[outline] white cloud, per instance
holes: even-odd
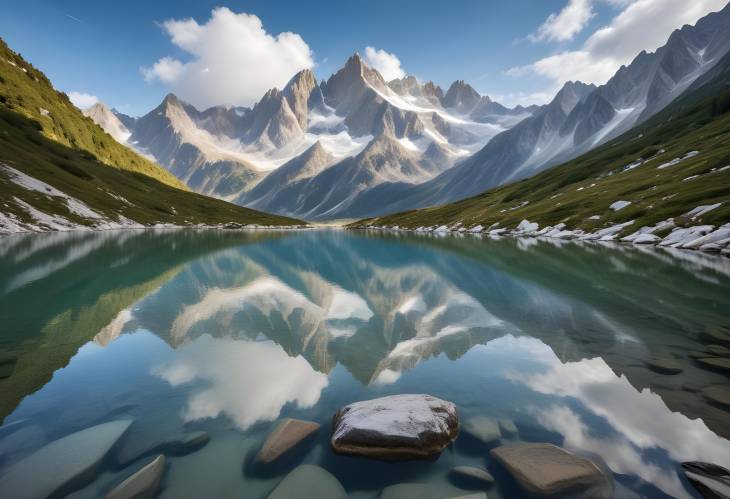
[[[637,0],[630,2],[623,0],[609,0],[615,5],[626,5],[608,24],[596,30],[578,50],[564,51],[539,60],[529,65],[508,70],[507,74],[515,76],[529,72],[552,79],[552,86],[571,80],[578,80],[588,83],[603,84],[623,65],[631,62],[636,55],[643,50],[653,51],[665,44],[672,31],[686,24],[693,24],[710,12],[719,10],[725,6],[727,0],[694,0],[690,2],[683,0]]]
[[[72,103],[77,107],[82,110],[92,106],[98,102],[99,102],[99,98],[96,96],[91,94],[80,92],[72,91],[67,94]]]
[[[403,78],[406,74],[401,66],[401,62],[395,54],[389,53],[384,50],[369,46],[365,48],[365,54],[364,58],[366,63],[371,67],[377,70],[383,77],[386,81],[390,81],[394,79]]]
[[[195,19],[169,20],[162,23],[162,28],[170,36],[172,43],[189,54],[191,60],[184,62],[171,57],[163,57],[150,67],[141,68],[146,81],[158,80],[179,96],[197,106],[203,108],[220,104],[249,106],[259,100],[266,91],[273,87],[282,88],[295,73],[314,66],[313,54],[306,42],[297,33],[285,32],[275,36],[268,33],[257,16],[244,13],[235,13],[225,7],[213,9],[210,20],[201,25]]]
[[[591,0],[569,0],[568,4],[557,14],[551,14],[535,33],[528,36],[531,41],[566,41],[571,39],[585,27],[588,22],[594,15]]]
[[[166,84],[171,84],[177,81],[182,73],[184,68],[184,64],[178,60],[168,57],[164,57],[148,68],[142,68],[142,72],[146,81],[150,81],[157,79]]]

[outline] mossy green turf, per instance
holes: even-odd
[[[410,228],[461,223],[468,227],[478,225],[489,227],[496,223],[505,228],[514,228],[523,218],[542,226],[565,223],[568,228],[592,231],[609,225],[635,220],[621,235],[672,217],[678,225],[723,224],[730,220],[730,170],[716,171],[730,164],[730,104],[729,71],[725,71],[709,83],[679,99],[647,122],[605,145],[578,158],[526,179],[487,191],[479,195],[450,204],[361,220],[349,226],[355,228],[371,225]],[[681,216],[700,205],[719,203],[723,205],[692,221]],[[656,167],[696,149],[700,154],[676,165],[661,169]],[[631,201],[631,205],[618,211],[609,208],[617,200]],[[650,159],[640,166],[627,171],[621,171],[639,158]],[[694,174],[700,177],[685,181]],[[589,217],[600,216],[598,220]]]
[[[47,183],[86,204],[95,211],[113,220],[119,215],[143,224],[165,223],[180,224],[216,224],[234,222],[243,224],[284,225],[301,224],[298,220],[259,212],[191,192],[168,171],[117,142],[71,104],[66,95],[55,90],[48,79],[0,40],[0,162]],[[65,200],[26,189],[12,182],[0,167],[0,213],[9,213],[26,222],[34,222],[29,214],[12,199],[17,198],[48,214],[61,216],[74,222],[89,225],[89,221],[69,211]]]

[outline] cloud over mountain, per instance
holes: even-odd
[[[91,94],[80,92],[72,91],[67,94],[72,103],[79,109],[85,109],[92,106],[98,102],[99,102],[99,98],[96,96]]]
[[[395,54],[389,53],[382,49],[377,49],[369,45],[365,50],[364,61],[371,67],[377,70],[383,77],[386,81],[390,81],[394,79],[403,78],[406,74],[401,66],[401,62]]]
[[[285,32],[275,35],[268,33],[257,16],[244,13],[236,13],[225,7],[213,9],[210,20],[202,24],[191,18],[179,20],[171,19],[163,22],[161,26],[173,44],[189,54],[189,60],[184,61],[171,57],[163,57],[149,67],[142,68],[143,75],[147,81],[157,80],[181,97],[201,108],[221,104],[249,106],[256,102],[271,87],[282,88],[295,73],[314,66],[313,54],[307,43],[297,33]]]
[[[711,12],[721,10],[725,5],[727,0],[694,0],[690,2],[683,0],[637,0],[630,2],[611,0],[612,4],[625,7],[607,24],[594,31],[580,48],[561,52],[538,60],[532,64],[511,69],[507,73],[516,76],[532,73],[548,78],[553,88],[557,88],[568,80],[578,80],[588,83],[603,84],[623,65],[627,64],[642,50],[653,51],[665,43],[670,33],[675,29],[685,24],[694,24],[697,20]],[[538,30],[534,38],[560,40],[556,30],[559,18],[567,16],[566,11],[575,12],[580,1],[572,0],[559,14],[551,16]],[[572,26],[574,30],[579,23],[569,23],[566,17],[564,21],[566,31]],[[591,2],[583,2],[589,11]]]

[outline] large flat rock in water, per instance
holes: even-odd
[[[0,489],[2,496],[15,499],[27,499],[44,498],[53,494],[61,495],[81,487],[94,479],[99,466],[111,448],[127,430],[131,424],[132,420],[120,420],[98,425],[67,436],[52,442],[10,468],[0,479]]]
[[[491,449],[490,454],[505,467],[523,489],[534,495],[542,497],[566,497],[573,496],[588,499],[600,499],[612,497],[613,491],[612,480],[607,476],[590,460],[573,454],[555,445],[542,443],[520,443]]]
[[[418,394],[414,395],[406,394],[385,397],[351,404],[339,410],[334,416],[331,443],[333,449],[339,453],[361,455],[389,460],[423,458],[439,453],[455,439],[459,430],[459,421],[457,412],[454,404],[429,395]]]
[[[337,479],[331,474],[319,466],[311,465],[300,465],[287,475],[277,486],[267,498],[270,499],[347,499],[347,493]]]

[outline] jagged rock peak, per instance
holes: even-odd
[[[317,86],[317,82],[313,72],[309,69],[304,69],[295,74],[289,81],[284,88],[284,93],[287,95],[299,91],[303,91],[309,93],[313,88]]]
[[[359,71],[364,64],[359,54],[357,52],[348,58],[344,67],[346,69],[356,69]]]
[[[568,115],[576,105],[584,99],[590,93],[597,88],[594,84],[588,84],[578,81],[567,81],[556,95],[552,102],[560,106],[564,113]]]
[[[303,153],[302,153],[301,157],[307,160],[320,157],[322,158],[326,158],[330,156],[327,150],[324,148],[319,140],[318,140]]]
[[[268,90],[264,95],[261,100],[254,108],[255,108],[263,102],[265,101],[276,100],[282,97],[283,95],[282,91],[274,87]]]
[[[474,108],[481,98],[480,94],[469,85],[462,80],[456,80],[449,88],[442,100],[443,106],[447,108],[453,108],[460,112],[465,113],[469,112]]]
[[[295,75],[286,85],[283,92],[287,99],[290,107],[297,118],[298,123],[303,129],[307,126],[309,102],[313,92],[318,89],[316,78],[311,70],[305,69]]]
[[[168,106],[170,105],[177,106],[181,106],[185,104],[180,98],[173,93],[168,93],[164,98],[161,104],[164,106]]]
[[[111,110],[103,102],[98,102],[81,112],[85,115],[90,118],[98,125],[119,142],[123,143],[128,139],[131,134],[127,128]]]

